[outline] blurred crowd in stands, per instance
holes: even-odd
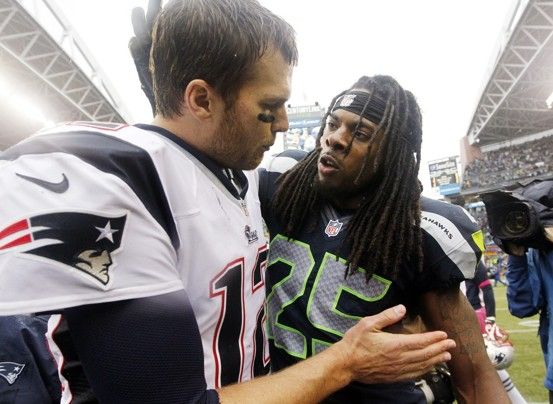
[[[500,187],[522,179],[550,174],[553,176],[553,136],[548,136],[537,140],[492,151],[485,153],[481,159],[477,159],[468,164],[463,175],[462,189],[496,187]]]

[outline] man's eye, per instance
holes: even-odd
[[[334,122],[330,121],[327,121],[327,126],[328,128],[333,130],[337,128],[337,126]]]
[[[274,111],[280,108],[281,104],[264,104],[263,107],[265,110]]]
[[[355,138],[359,139],[360,140],[369,140],[372,136],[371,134],[360,131],[356,131],[358,132],[355,132]]]

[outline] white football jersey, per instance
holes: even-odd
[[[206,381],[209,388],[246,380],[267,370],[269,360],[263,324],[265,320],[263,302],[265,295],[264,272],[267,260],[267,243],[259,206],[257,178],[254,172],[234,172],[234,184],[219,166],[169,132],[149,125],[130,126],[109,124],[74,123],[36,135],[0,154],[0,315],[52,311],[74,306],[153,296],[186,288],[196,316],[203,342]]]

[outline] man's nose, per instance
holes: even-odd
[[[287,113],[285,107],[283,107],[276,111],[274,115],[276,117],[271,126],[271,130],[273,133],[280,132],[285,132],[288,130],[289,126],[289,122]]]
[[[348,146],[350,141],[350,137],[348,129],[342,126],[336,130],[330,133],[326,136],[325,142],[327,146],[335,150],[345,150]]]

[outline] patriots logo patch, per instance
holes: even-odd
[[[497,352],[494,358],[496,363],[500,363],[505,359],[506,355],[503,353],[499,352]]]
[[[23,370],[23,368],[26,366],[23,364],[12,362],[0,362],[0,375],[11,385],[15,382]]]
[[[333,237],[337,235],[340,231],[343,225],[343,223],[337,220],[330,220],[325,229],[325,234],[329,237]]]
[[[126,221],[126,215],[110,217],[78,212],[60,212],[34,216],[17,221],[0,230],[0,254],[8,252],[14,252],[39,256],[69,266],[82,272],[106,287],[110,280],[110,269],[113,264],[113,257],[121,248],[121,243]]]

